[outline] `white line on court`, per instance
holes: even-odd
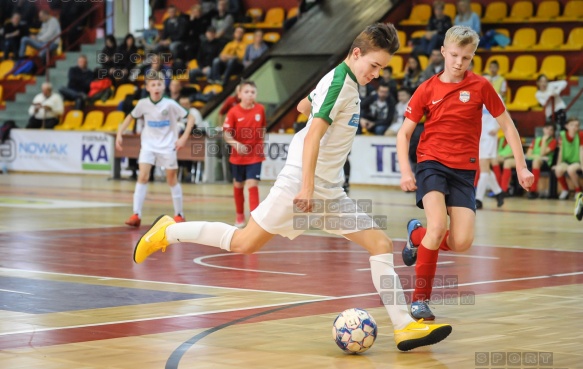
[[[13,293],[29,295],[33,295],[34,294],[26,292],[20,291],[8,290],[4,289],[0,289],[0,292],[4,292]]]
[[[453,261],[444,261],[442,262],[438,262],[435,264],[440,265],[447,264],[451,264],[456,263]],[[398,265],[393,267],[395,268],[394,269],[402,268],[406,268],[409,266],[403,265]],[[360,269],[356,269],[356,271],[369,271],[372,269],[370,268],[364,268]]]

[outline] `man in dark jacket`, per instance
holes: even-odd
[[[183,17],[179,16],[175,6],[171,5],[167,10],[168,17],[164,22],[163,30],[161,38],[158,44],[158,48],[155,50],[159,53],[169,50],[172,54],[174,59],[180,59],[184,57],[182,54],[183,45],[188,34],[188,21]]]
[[[95,76],[93,71],[88,68],[88,63],[86,55],[79,55],[77,62],[77,66],[71,67],[68,73],[68,83],[66,87],[62,87],[59,91],[65,100],[75,101],[75,109],[82,110],[90,88],[90,85]]]
[[[206,76],[209,79],[213,61],[220,53],[224,46],[224,43],[216,37],[216,29],[212,26],[210,26],[205,33],[205,37],[200,46],[197,58],[199,68],[190,70],[189,77],[191,83],[196,83],[198,77]]]

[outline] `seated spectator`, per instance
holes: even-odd
[[[375,134],[376,135],[383,135],[390,125],[393,120],[395,110],[395,102],[391,97],[389,93],[389,87],[383,84],[380,84],[377,89],[377,93],[362,101],[361,106],[361,112],[360,125],[362,129]]]
[[[28,112],[30,116],[28,124],[26,128],[31,128],[36,129],[41,128],[52,129],[59,123],[60,117],[63,114],[64,108],[62,97],[57,93],[53,93],[51,83],[46,82],[41,85],[42,92],[38,94],[33,98],[31,106],[29,108]]]
[[[421,78],[422,76],[422,71],[418,57],[416,55],[412,55],[408,58],[405,72],[405,76],[403,80],[402,87],[407,89],[413,93],[417,88],[423,81]]]
[[[247,46],[243,59],[243,65],[245,69],[268,50],[268,46],[263,40],[263,30],[256,30],[254,33],[253,43],[248,45]]]
[[[200,128],[202,125],[203,119],[201,114],[199,110],[192,106],[188,95],[180,95],[177,100],[177,101],[185,110],[189,112],[189,115],[193,115],[195,119],[195,124],[193,128]],[[187,119],[185,118],[178,124],[182,133],[186,127],[186,123]]]
[[[483,76],[490,81],[496,91],[500,96],[504,102],[506,101],[507,91],[507,83],[505,78],[498,73],[499,69],[499,65],[498,61],[494,60],[489,63],[489,74]]]
[[[553,114],[554,116],[554,122],[560,126],[561,130],[565,130],[566,118],[566,104],[560,96],[561,92],[567,87],[567,81],[563,80],[549,82],[545,74],[541,74],[537,79],[537,84],[538,90],[535,94],[536,99],[545,110],[545,116],[549,122],[553,121]]]
[[[581,193],[580,179],[578,171],[582,169],[581,157],[583,154],[582,148],[583,144],[583,131],[580,131],[580,121],[576,118],[569,118],[566,123],[565,127],[566,129],[560,132],[559,149],[559,154],[555,171],[557,179],[562,188],[559,199],[564,200],[569,199],[569,187],[565,175],[567,173],[576,193]]]
[[[389,86],[389,91],[394,100],[397,101],[397,94],[398,92],[397,81],[392,78],[393,76],[393,68],[390,66],[386,66],[382,71],[382,73],[380,77],[380,83],[382,83],[388,86]]]
[[[479,16],[471,10],[471,4],[470,0],[459,0],[457,4],[457,14],[454,20],[454,25],[468,26],[480,35],[481,33],[481,24]]]
[[[20,14],[14,13],[8,22],[4,25],[2,33],[4,38],[3,39],[2,49],[4,53],[4,59],[6,60],[10,59],[10,55],[12,52],[12,59],[17,59],[21,40],[23,37],[28,35],[28,27],[26,23],[22,22]]]
[[[107,35],[105,38],[105,44],[102,50],[98,55],[98,61],[101,65],[100,75],[108,74],[112,74],[115,66],[115,55],[117,51],[117,41],[113,35]]]
[[[114,76],[118,85],[129,82],[130,71],[134,68],[139,57],[135,39],[133,35],[130,33],[125,37],[123,42],[117,49],[114,67],[115,69]]]
[[[184,43],[186,42],[188,34],[187,20],[182,17],[178,16],[178,11],[174,5],[170,5],[167,9],[168,18],[164,22],[161,38],[156,49],[156,52],[161,53],[169,50],[174,59],[183,59],[182,51]]]
[[[225,40],[222,42],[227,42],[233,40],[234,30],[234,21],[233,16],[229,13],[228,4],[227,0],[217,0],[217,6],[216,10],[211,11],[208,16],[210,19],[211,26],[213,26],[216,30],[216,37]]]
[[[145,53],[153,51],[157,46],[160,39],[160,35],[158,30],[155,25],[155,19],[152,15],[148,19],[148,24],[149,24],[148,28],[142,31],[142,36],[137,39],[139,47],[143,49]]]
[[[218,118],[217,127],[222,127],[227,114],[230,109],[234,106],[239,105],[240,101],[239,97],[240,85],[238,84],[235,89],[233,94],[227,97],[221,106],[219,111]]]
[[[235,30],[233,40],[225,45],[219,56],[213,60],[210,76],[210,78],[213,82],[222,81],[223,86],[227,85],[232,75],[239,73],[243,70],[243,65],[242,63],[245,52],[246,45],[243,41],[244,32],[244,28],[239,26]]]
[[[150,54],[147,61],[147,64],[145,64],[141,67],[140,74],[145,76],[146,80],[148,75],[154,75],[158,72],[162,73],[165,79],[165,91],[168,91],[170,83],[172,79],[173,74],[171,68],[164,64],[163,58],[169,56],[166,54]],[[145,88],[143,88],[141,94],[141,98],[145,98],[149,96],[149,95]]]
[[[61,41],[59,37],[57,37],[61,32],[60,24],[55,17],[51,16],[49,12],[45,10],[41,10],[39,13],[39,17],[42,23],[39,33],[36,35],[26,36],[21,39],[19,54],[19,58],[24,59],[27,45],[38,50],[42,49],[39,54],[40,59],[44,63],[46,59],[47,52],[52,52],[57,49]]]
[[[38,17],[38,11],[37,2],[28,0],[12,0],[12,7],[8,14],[12,14],[17,13],[21,15],[21,21],[29,27],[38,27],[40,24]],[[9,1],[2,1],[3,4]]]
[[[216,36],[216,29],[211,25],[206,32],[197,56],[198,68],[192,69],[189,73],[189,78],[190,82],[195,83],[197,82],[198,78],[203,77],[210,78],[213,61],[218,57],[224,45]]]
[[[430,58],[429,56],[428,64],[426,68],[422,73],[420,80],[423,81],[427,80],[437,74],[444,70],[444,58],[441,52],[440,48],[431,51]]]
[[[170,82],[168,89],[169,90],[168,97],[178,102],[179,102],[179,99],[182,95],[182,87],[183,87],[180,81],[173,78]]]
[[[71,101],[75,101],[75,109],[80,110],[84,108],[86,98],[89,92],[91,83],[95,77],[95,73],[88,68],[88,63],[86,55],[80,55],[77,60],[77,65],[70,68],[68,72],[68,83],[66,87],[62,87],[58,90],[65,100]]]
[[[201,7],[199,4],[194,4],[190,9],[187,19],[188,34],[187,39],[188,41],[185,45],[185,60],[191,60],[196,58],[201,43],[206,30],[210,23],[208,18],[202,16]]]
[[[394,117],[390,126],[385,132],[385,136],[396,136],[398,132],[404,121],[404,115],[409,101],[411,97],[411,93],[406,88],[402,88],[398,90],[398,101],[395,107]]]
[[[452,27],[452,21],[450,17],[444,14],[444,2],[439,0],[433,2],[433,13],[428,22],[425,35],[419,39],[413,53],[429,56],[433,50],[438,49],[438,51],[443,44],[446,31]]]

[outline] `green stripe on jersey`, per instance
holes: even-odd
[[[333,120],[330,116],[331,111],[335,105],[338,98],[346,80],[347,76],[356,82],[356,78],[350,69],[344,61],[339,66],[335,68],[334,72],[333,79],[325,97],[319,112],[313,116],[319,118],[326,120],[329,124],[333,124]]]

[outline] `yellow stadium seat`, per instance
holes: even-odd
[[[408,19],[401,21],[400,24],[407,25],[425,25],[428,21],[431,16],[432,12],[432,7],[428,4],[418,4],[414,5],[412,9]]]
[[[529,18],[533,17],[534,10],[533,1],[516,1],[512,6],[509,16],[503,19],[503,22],[523,22]]]
[[[515,32],[510,45],[509,45],[504,48],[498,46],[492,47],[492,51],[501,50],[516,51],[527,50],[531,49],[536,43],[536,32],[534,28],[520,28]]]
[[[535,56],[529,55],[519,55],[515,60],[513,64],[512,69],[505,77],[508,80],[528,80],[536,78],[537,68],[537,61]]]
[[[426,69],[428,64],[428,60],[427,56],[423,55],[418,55],[419,63],[422,70],[424,70]]]
[[[481,17],[482,13],[482,6],[481,4],[476,2],[473,2],[469,5],[471,6],[471,10],[479,16],[477,17]],[[453,22],[453,17],[452,20]]]
[[[568,21],[579,20],[583,19],[583,0],[571,0],[566,3],[562,16],[557,17],[556,20],[563,21]]]
[[[266,32],[263,37],[263,39],[265,42],[274,44],[278,42],[279,41],[281,37],[279,33],[277,32]]]
[[[86,115],[83,125],[80,127],[76,129],[81,130],[86,130],[84,131],[97,130],[103,125],[104,115],[103,111],[95,110],[90,112]]]
[[[410,34],[410,38],[412,39],[424,37],[427,32],[426,30],[419,30],[415,31]]]
[[[8,76],[6,76],[14,67],[14,61],[12,60],[5,60],[0,63],[0,79],[6,78]]]
[[[546,28],[542,31],[540,39],[538,44],[533,45],[532,50],[554,50],[559,49],[564,42],[564,36],[563,29],[558,27],[549,27],[551,28]]]
[[[242,41],[247,44],[249,44],[253,43],[254,35],[254,33],[252,32],[246,32],[243,37],[243,39]]]
[[[474,73],[479,74],[480,74],[480,71],[482,71],[482,60],[481,56],[477,55],[473,55],[475,56],[472,58],[474,66],[473,69]]]
[[[246,11],[246,15],[251,18],[252,22],[258,22],[262,21],[263,15],[263,9],[259,8],[250,8]]]
[[[115,132],[118,130],[118,126],[122,123],[125,117],[125,116],[124,112],[120,111],[113,111],[108,114],[105,123],[98,129],[101,131]]]
[[[535,16],[528,20],[530,21],[539,22],[545,22],[550,21],[558,17],[560,13],[560,8],[558,0],[546,0],[539,3]]]
[[[498,73],[503,76],[508,73],[509,69],[509,59],[507,55],[492,55],[492,56],[488,58],[484,66],[483,73],[484,74],[489,74],[489,65],[492,61],[496,60],[497,61],[499,65],[499,69]]]
[[[62,123],[54,127],[55,130],[73,130],[78,128],[82,125],[83,121],[84,115],[83,111],[79,110],[70,110],[66,115]]]
[[[544,58],[541,64],[540,69],[538,75],[542,74],[546,75],[549,80],[553,80],[557,78],[562,78],[566,76],[566,63],[565,58],[561,55],[551,55]]]
[[[522,86],[517,89],[513,101],[506,106],[509,111],[527,111],[534,107],[537,107],[539,104],[535,97],[535,94],[538,88],[534,86]]]
[[[397,52],[398,53],[409,53],[412,51],[412,47],[408,46],[407,43],[407,36],[405,32],[399,30],[398,32],[397,30],[400,46]]]
[[[211,93],[212,92],[216,94],[220,94],[223,90],[223,86],[219,84],[208,84],[203,90],[203,94]]]
[[[506,17],[508,11],[508,7],[506,3],[499,1],[494,1],[496,2],[489,3],[486,7],[484,16],[481,20],[482,23],[490,23],[499,22]]]
[[[293,7],[289,9],[287,13],[286,19],[289,19],[298,15],[298,11],[299,11],[298,7]]]
[[[570,32],[566,43],[559,48],[562,50],[579,50],[583,49],[583,27],[579,27],[572,29]]]
[[[392,76],[395,79],[400,79],[404,77],[404,65],[402,56],[398,55],[393,55],[388,65],[392,67],[393,71]]]
[[[495,29],[495,31],[496,32],[510,38],[510,33],[508,29],[502,28],[499,28]]]
[[[455,4],[451,3],[447,3],[445,4],[444,5],[444,11],[443,9],[444,14],[450,17],[452,21],[452,23],[456,15],[457,11]]]
[[[198,64],[197,59],[193,59],[188,62],[187,67],[189,69],[197,69],[199,67]]]
[[[256,24],[256,27],[263,28],[279,28],[283,26],[283,22],[285,18],[285,12],[283,8],[279,7],[275,7],[267,10],[264,21]]]
[[[126,95],[135,93],[136,85],[129,83],[120,85],[116,88],[115,95],[111,99],[104,101],[106,102],[100,101],[96,101],[94,106],[107,106],[111,107],[116,106],[120,103],[125,99]]]

